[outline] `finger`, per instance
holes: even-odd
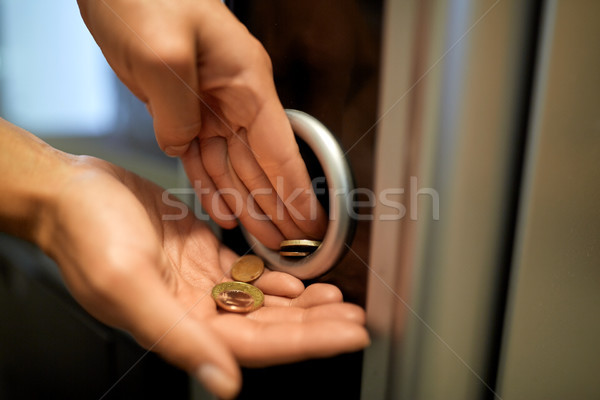
[[[214,319],[212,326],[230,346],[236,357],[245,366],[262,366],[300,361],[311,358],[333,356],[341,353],[357,351],[368,345],[369,341],[368,335],[364,327],[358,324],[343,320],[319,320],[300,322],[264,323],[238,316],[224,315],[218,320]]]
[[[257,161],[246,139],[246,132],[242,129],[228,140],[228,144],[231,164],[238,177],[250,193],[252,199],[256,201],[265,214],[270,216],[273,222],[281,232],[285,238],[301,238],[305,236],[302,230],[297,227],[281,200]]]
[[[237,226],[237,219],[223,199],[218,193],[216,186],[206,171],[202,163],[200,152],[197,140],[193,140],[186,152],[182,155],[181,159],[185,170],[189,180],[193,183],[196,194],[199,198],[204,209],[217,224],[223,228],[227,229],[231,229]]]
[[[241,384],[241,375],[236,361],[227,344],[206,324],[192,318],[193,308],[184,309],[163,282],[164,277],[157,270],[146,265],[139,265],[133,268],[113,268],[111,274],[103,279],[104,283],[100,300],[103,312],[107,317],[108,322],[129,331],[142,346],[159,354],[168,361],[196,376],[209,390],[222,397],[231,398],[238,392]],[[194,304],[200,302],[203,298],[199,298]],[[164,265],[160,269],[168,271]]]
[[[348,321],[363,325],[365,322],[365,314],[362,308],[356,305],[348,303],[334,303],[332,304],[324,304],[309,308],[285,307],[263,307],[249,314],[248,318],[263,322],[301,322],[319,320],[331,320],[336,319]]]
[[[341,291],[336,287],[329,284],[317,283],[308,286],[300,296],[292,299],[277,296],[265,295],[265,305],[270,306],[293,307],[308,308],[323,304],[340,303],[344,300]]]
[[[200,108],[201,100],[197,91],[196,44],[193,37],[186,32],[187,27],[183,25],[171,25],[161,27],[161,35],[152,36],[151,46],[146,44],[144,53],[139,57],[143,62],[136,64],[137,86],[143,88],[143,92],[147,96],[149,107],[152,111],[157,142],[161,149],[171,156],[180,156],[187,150],[192,139],[197,136],[201,128]],[[179,40],[166,40],[175,36]]]
[[[288,301],[292,298],[295,298],[301,295],[305,290],[304,284],[298,279],[287,273],[265,269],[264,273],[252,284],[260,289],[266,294],[274,296],[282,296],[286,297]]]
[[[288,119],[275,94],[260,110],[252,124],[248,129],[248,141],[256,156],[257,161],[282,200],[295,223],[307,236],[320,239],[324,236],[327,222],[326,213],[320,205],[314,193],[306,167],[301,157]]]
[[[227,156],[227,141],[221,137],[212,137],[200,141],[200,149],[202,161],[206,171],[219,189],[219,193],[233,213],[243,225],[249,229],[260,242],[271,248],[278,248],[280,243],[284,238],[280,232],[259,207],[248,202],[249,194],[246,188],[241,182],[233,170]]]
[[[289,274],[277,271],[272,271],[266,268],[263,273],[257,280],[252,282],[252,284],[268,295],[277,296],[282,296],[286,297],[288,301],[302,294],[305,289],[304,284],[298,279]],[[233,265],[240,257],[228,248],[222,245],[220,251],[220,264],[224,274],[223,277],[224,280],[232,280],[231,271]]]

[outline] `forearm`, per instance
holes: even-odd
[[[14,235],[39,244],[50,216],[52,205],[61,188],[69,178],[75,157],[63,153],[53,148],[38,138],[22,129],[0,118],[0,196],[0,231]]]

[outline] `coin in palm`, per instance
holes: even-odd
[[[255,280],[259,278],[262,274],[264,270],[264,264],[263,260],[259,257],[254,255],[245,255],[236,260],[232,266],[231,270],[231,274],[232,278],[236,281],[243,282],[250,282]]]

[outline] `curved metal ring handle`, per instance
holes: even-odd
[[[344,255],[354,235],[355,220],[351,218],[349,213],[353,206],[351,197],[351,193],[354,188],[353,181],[349,166],[341,148],[331,132],[317,120],[308,114],[295,110],[285,110],[289,119],[294,132],[309,145],[319,161],[324,171],[329,187],[330,206],[328,227],[322,243],[316,251],[310,255],[296,260],[280,256],[279,253],[267,248],[246,230],[242,228],[243,233],[254,252],[265,260],[268,266],[272,269],[286,272],[301,279],[309,279],[317,277],[329,271]]]

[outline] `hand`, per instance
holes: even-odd
[[[183,219],[163,221],[162,215],[178,215],[182,203],[173,207],[174,200],[163,201],[163,189],[123,169],[98,159],[82,157],[70,162],[77,166],[63,185],[55,188],[58,197],[47,210],[43,230],[37,235],[42,248],[57,261],[67,285],[75,298],[94,316],[106,323],[129,331],[141,345],[158,353],[172,363],[195,375],[209,390],[222,397],[233,397],[240,388],[240,373],[238,365],[259,366],[282,363],[358,350],[367,345],[368,336],[364,328],[364,312],[358,306],[342,302],[340,291],[332,285],[316,284],[304,288],[301,281],[285,273],[266,270],[254,284],[265,293],[265,306],[249,314],[232,314],[218,311],[210,293],[215,283],[230,280],[229,269],[237,255],[220,243],[206,224],[198,220],[190,213]]]
[[[270,60],[262,46],[219,0],[184,0],[175,2],[167,0],[78,0],[85,22],[116,74],[147,106],[154,119],[155,134],[159,145],[168,154],[181,157],[189,179],[194,185],[204,207],[214,220],[225,228],[235,227],[237,219],[266,246],[276,249],[283,238],[322,238],[326,227],[326,214],[317,201],[288,120],[277,96],[273,81]]]

